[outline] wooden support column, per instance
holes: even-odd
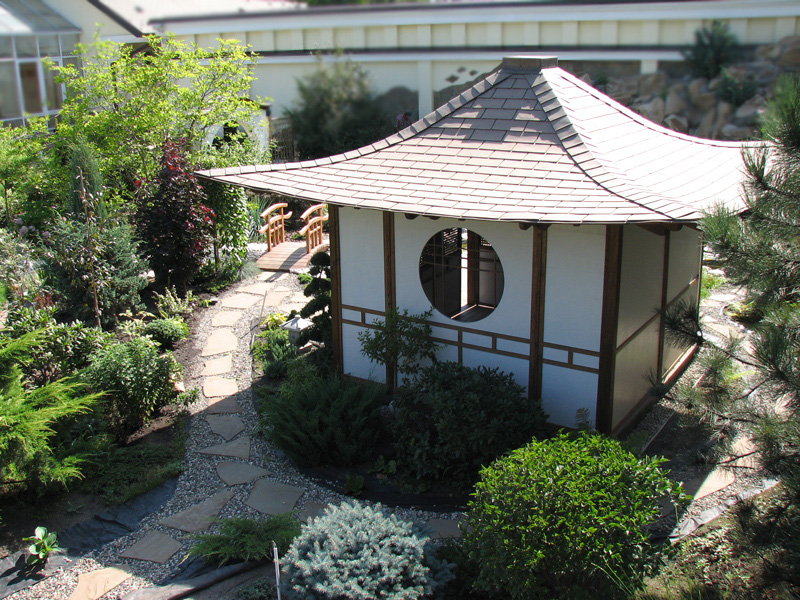
[[[333,357],[335,368],[340,376],[343,372],[342,331],[341,274],[340,255],[339,206],[329,205],[328,209],[329,217],[328,221],[331,269],[331,305]]]
[[[387,315],[396,305],[395,251],[395,234],[394,213],[386,211],[383,214],[383,234],[384,268],[385,310]],[[386,382],[390,392],[395,388],[397,375],[395,365],[391,365],[386,363]]]
[[[663,376],[663,365],[665,337],[665,319],[664,314],[666,310],[668,302],[668,279],[669,265],[670,243],[670,233],[668,230],[664,238],[664,250],[662,280],[661,311],[659,331],[657,369],[657,377],[659,382],[662,382]]]
[[[603,297],[601,324],[600,355],[596,412],[596,430],[610,435],[613,425],[613,411],[615,366],[617,339],[622,249],[622,225],[606,225]]]
[[[533,235],[532,269],[531,314],[529,375],[528,382],[528,395],[530,399],[540,399],[542,391],[542,367],[545,285],[547,237],[547,226],[537,226],[532,227]]]

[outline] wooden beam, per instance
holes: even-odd
[[[657,377],[659,382],[662,382],[665,336],[665,323],[664,314],[667,308],[668,300],[668,284],[670,244],[670,236],[668,231],[664,238],[664,251],[662,273],[662,290],[660,310],[661,314],[659,329],[657,369]]]
[[[329,235],[331,271],[331,305],[333,357],[335,368],[338,374],[343,374],[342,329],[341,284],[339,207],[335,205],[329,205],[329,219],[328,223]]]
[[[383,238],[384,272],[385,310],[387,314],[396,307],[395,248],[395,216],[393,212],[383,211]],[[386,363],[386,382],[390,392],[394,390],[397,376],[395,366]]]
[[[596,429],[603,433],[610,433],[613,425],[613,411],[615,368],[620,292],[620,281],[623,231],[621,225],[606,225],[606,231],[603,294],[598,385],[596,413]]]
[[[528,393],[530,399],[541,399],[542,387],[542,367],[544,316],[545,277],[546,268],[547,228],[533,227],[533,234],[531,307],[530,350],[529,366]]]

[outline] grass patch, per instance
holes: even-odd
[[[700,299],[704,300],[708,299],[713,291],[723,285],[726,281],[724,276],[716,275],[710,272],[709,268],[703,267],[701,275],[701,282]]]
[[[169,443],[161,444],[141,443],[129,446],[114,446],[105,454],[95,459],[85,470],[84,489],[89,493],[96,495],[109,505],[117,505],[148,491],[156,487],[165,481],[182,473],[186,441],[188,433],[184,426],[185,418],[181,417],[172,425],[175,431],[173,439]]]

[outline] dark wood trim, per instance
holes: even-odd
[[[339,207],[335,205],[329,205],[328,209],[329,215],[328,227],[329,233],[331,272],[331,305],[333,356],[336,370],[340,376],[343,372],[342,326],[341,277],[340,248],[340,230]]]
[[[643,324],[638,328],[627,338],[621,343],[617,346],[616,351],[618,353],[620,352],[631,342],[654,322],[660,318],[661,314],[660,312],[654,312],[654,314]]]
[[[600,355],[596,412],[596,429],[603,433],[611,433],[613,418],[614,381],[618,323],[623,230],[621,225],[606,225],[606,232],[602,313],[601,320]]]
[[[542,392],[542,383],[544,311],[547,238],[547,228],[533,227],[533,231],[531,309],[528,393],[530,399],[540,399]]]
[[[669,279],[670,235],[668,231],[664,239],[664,249],[662,279],[662,290],[660,310],[661,319],[659,329],[658,351],[657,358],[657,377],[660,382],[663,376],[664,347],[665,341],[665,325],[664,314],[667,308],[667,299]]]
[[[599,374],[599,369],[576,364],[572,363],[565,363],[558,361],[543,358],[541,362],[544,364],[561,367],[562,368],[575,370],[582,371],[595,374]]]
[[[542,344],[543,348],[548,348],[565,351],[569,353],[574,353],[581,354],[594,357],[599,357],[601,352],[578,348],[578,347],[567,346],[548,342],[543,342]]]
[[[385,303],[385,313],[387,314],[396,307],[395,250],[395,234],[394,213],[387,211],[383,211],[383,231],[384,273]],[[386,372],[386,382],[390,392],[395,389],[396,381],[396,365],[387,363],[385,366]]]

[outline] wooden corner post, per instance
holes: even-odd
[[[340,248],[339,206],[329,205],[329,232],[331,283],[331,305],[333,357],[335,368],[340,376],[343,372],[342,333],[341,281]]]
[[[386,210],[383,214],[383,234],[384,268],[385,310],[387,315],[396,305],[395,253],[395,214]],[[396,365],[386,363],[386,383],[391,394],[395,387],[397,374],[396,371]]]
[[[596,414],[596,430],[610,435],[613,427],[613,411],[615,366],[617,339],[623,230],[621,225],[606,225],[606,232],[603,293],[601,323],[600,354]]]
[[[533,236],[532,264],[531,318],[530,331],[530,351],[528,389],[529,399],[540,399],[542,392],[542,367],[544,312],[547,236],[547,226],[532,226]]]

